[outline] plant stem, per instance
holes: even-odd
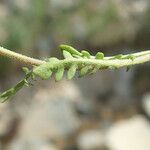
[[[136,52],[138,53],[134,53],[131,55],[136,57],[132,60],[128,58],[129,59],[116,59],[118,58],[112,59],[108,59],[113,57],[103,57],[105,58],[101,60],[95,59],[94,58],[94,57],[90,59],[77,58],[73,58],[60,60],[57,64],[57,66],[61,65],[62,64],[75,63],[79,64],[83,63],[87,65],[94,65],[107,67],[112,66],[118,68],[126,66],[130,66],[143,63],[148,62],[150,61],[150,50],[146,50],[148,51]],[[4,56],[17,60],[26,64],[34,65],[38,65],[37,66],[42,64],[46,62],[41,60],[25,56],[9,50],[2,47],[0,47],[0,55]],[[126,56],[128,55],[123,55]]]
[[[12,59],[17,60],[22,63],[28,64],[31,65],[39,65],[43,63],[44,61],[32,58],[18,53],[14,52],[2,47],[0,47],[0,55],[5,56]]]
[[[133,60],[129,59],[116,59],[118,58],[111,60],[113,59],[107,59],[110,57],[103,57],[105,58],[101,60],[95,59],[81,59],[83,58],[76,59],[74,58],[61,60],[63,61],[59,63],[63,63],[65,64],[70,63],[83,63],[89,65],[95,65],[107,67],[112,66],[117,68],[130,66],[138,64],[143,64],[141,63],[149,62],[150,60],[150,49],[149,51],[145,51],[140,53],[141,52],[131,54],[136,57]],[[111,56],[110,58],[112,58]]]

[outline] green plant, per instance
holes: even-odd
[[[17,92],[24,86],[30,86],[30,84],[29,79],[34,80],[37,76],[45,80],[50,78],[54,72],[55,76],[56,81],[60,81],[62,78],[65,71],[67,71],[67,79],[72,79],[77,71],[79,73],[79,77],[82,77],[88,74],[92,74],[98,71],[98,70],[107,69],[117,69],[121,67],[127,67],[127,71],[131,66],[138,64],[144,63],[150,61],[150,50],[145,51],[126,55],[121,54],[109,57],[104,57],[104,55],[102,52],[98,52],[95,56],[91,56],[89,52],[84,50],[80,52],[74,48],[70,46],[66,45],[60,45],[60,49],[64,57],[65,58],[61,60],[56,58],[57,57],[48,58],[44,60],[40,60],[25,56],[11,51],[4,48],[0,47],[0,55],[5,56],[24,63],[28,64],[33,65],[33,69],[29,70],[28,68],[24,67],[23,68],[24,73],[25,71],[25,76],[17,85],[10,89],[0,94],[0,102],[4,102],[7,100]]]

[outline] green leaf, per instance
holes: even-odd
[[[17,91],[14,90],[14,88],[12,88],[0,94],[0,102],[2,103],[9,99],[10,97],[14,95]]]
[[[61,68],[60,66],[57,70],[57,71],[55,75],[55,79],[56,81],[60,81],[62,79],[64,72],[64,67],[62,66]]]
[[[72,64],[69,69],[67,73],[67,77],[69,80],[73,78],[75,74],[78,67],[77,64]]]
[[[36,77],[34,73],[31,74],[31,79],[34,80],[35,80],[35,76]]]
[[[81,51],[83,57],[90,58],[90,53],[84,50]]]
[[[95,66],[94,66],[89,73],[91,74],[95,74],[99,69],[99,67]]]
[[[79,77],[82,77],[88,74],[88,70],[90,69],[89,66],[84,66],[86,67],[83,67],[80,71]]]
[[[25,73],[26,74],[27,74],[31,71],[26,67],[22,67],[22,69]]]
[[[11,88],[8,90],[0,94],[0,102],[4,103],[2,102],[4,102],[14,95],[22,88],[24,87],[22,86],[29,86],[29,84],[27,80],[31,75],[31,73],[30,73],[26,75],[24,79],[20,81],[17,85],[12,88]]]
[[[52,68],[53,70],[55,66],[59,61],[57,58],[53,57],[49,59],[49,62],[46,62],[43,64],[34,68],[33,71],[34,75],[41,77],[43,80],[49,79],[51,77],[52,73]]]
[[[75,58],[83,58],[81,56],[74,54],[71,55]]]
[[[104,54],[102,52],[98,52],[96,55],[96,59],[103,59],[104,58]]]
[[[64,58],[72,58],[74,57],[70,54],[72,53],[67,52],[69,51],[63,50],[63,54]]]
[[[69,53],[81,56],[83,55],[74,48],[68,45],[65,45],[63,44],[59,46],[61,48],[59,49],[63,51],[64,50],[69,52]]]
[[[46,80],[50,78],[52,74],[52,72],[49,68],[45,67],[43,66],[45,65],[34,68],[33,73],[38,76],[42,78],[44,80]]]
[[[25,78],[24,80],[24,85],[28,87],[30,86],[30,84]]]

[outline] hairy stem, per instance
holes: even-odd
[[[133,60],[129,59],[120,59],[114,58],[116,59],[110,59],[113,57],[104,57],[104,59],[102,60],[94,59],[94,57],[91,57],[91,59],[76,58],[64,59],[59,61],[57,65],[72,63],[76,63],[78,64],[83,63],[89,65],[95,65],[107,67],[112,66],[118,68],[126,66],[130,66],[143,63],[148,62],[150,61],[150,50],[146,50],[148,51],[136,52],[138,53],[134,53],[131,55],[136,57]],[[20,61],[20,62],[32,65],[37,65],[37,66],[42,64],[46,62],[41,60],[25,56],[9,50],[2,47],[0,47],[0,55],[4,56]],[[126,56],[128,55],[123,55]]]
[[[39,65],[43,63],[44,61],[32,58],[18,53],[14,52],[2,47],[0,47],[0,55],[5,56],[12,59],[19,61],[19,62],[31,65]]]
[[[73,62],[76,63],[74,62],[79,63],[83,63],[89,65],[87,64],[92,65],[107,66],[105,67],[109,66],[112,66],[118,68],[122,67],[135,65],[137,64],[141,64],[147,62],[149,62],[150,60],[150,49],[149,51],[134,53],[131,55],[136,56],[133,60],[129,59],[112,59],[114,60],[108,59],[110,57],[104,57],[104,59],[103,60],[93,59],[76,59],[74,58],[62,60],[63,61],[59,63],[62,63],[60,64],[65,63]]]

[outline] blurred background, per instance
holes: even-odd
[[[56,83],[53,78],[49,81],[39,81],[34,83],[34,87],[24,88],[8,103],[0,104],[0,150],[97,150],[150,150],[150,63],[135,66],[127,73],[125,68],[114,71],[100,71],[94,75],[81,78],[76,77],[71,82],[64,78],[61,82]],[[62,58],[58,49],[59,44],[68,44],[80,50],[85,49],[89,50],[92,55],[96,54],[96,52],[101,51],[108,55],[123,53],[129,53],[149,49],[150,47],[150,0],[0,0],[0,45],[7,48],[20,53],[42,59],[53,56]],[[6,59],[8,58],[0,57],[0,91],[2,92],[16,83],[24,76],[20,68],[25,65]]]

